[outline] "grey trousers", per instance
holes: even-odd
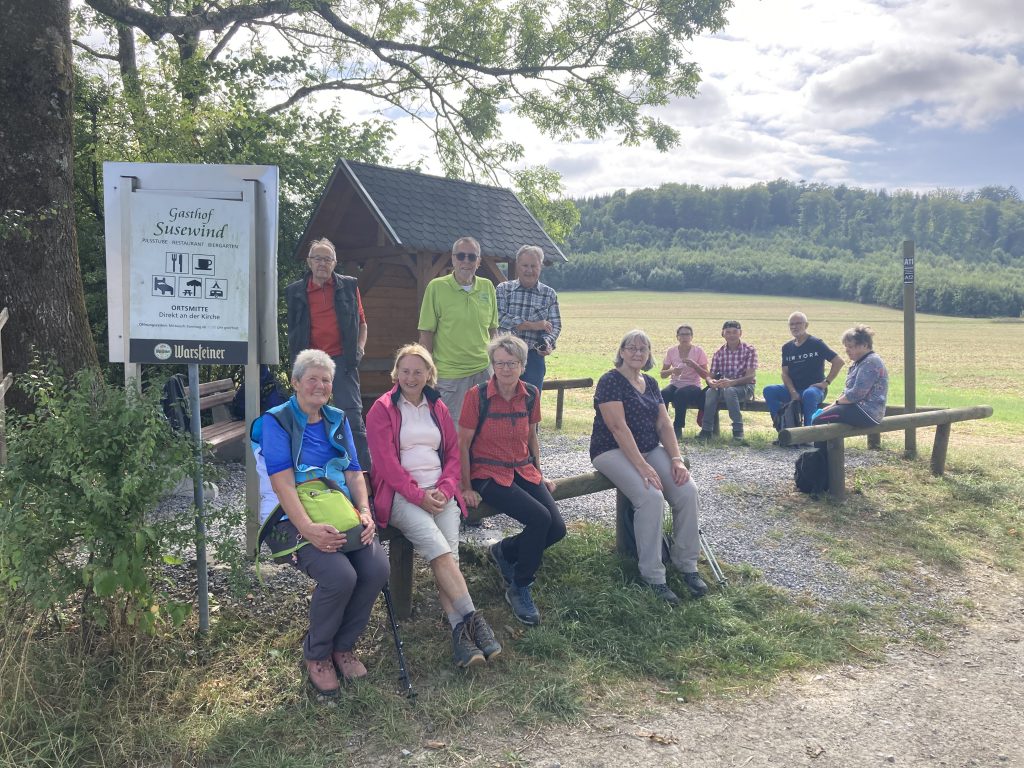
[[[699,548],[698,490],[692,477],[682,486],[676,485],[672,476],[671,461],[666,450],[660,445],[643,456],[657,473],[663,486],[663,492],[644,482],[641,475],[620,449],[604,452],[592,460],[594,467],[611,481],[630,501],[634,508],[634,533],[636,541],[640,576],[647,584],[662,584],[666,582],[665,569],[661,559],[661,539],[663,528],[664,504],[667,499],[672,513],[674,543],[670,554],[674,566],[684,572],[696,572]]]
[[[474,386],[489,380],[494,372],[490,364],[486,369],[478,373],[460,378],[437,378],[437,388],[442,400],[448,408],[456,425],[458,425],[462,407],[466,393]]]
[[[363,420],[359,372],[358,367],[350,368],[346,366],[343,356],[332,357],[336,367],[333,383],[333,405],[344,411],[349,422],[361,470],[367,471],[371,469],[371,462],[367,441],[365,424]]]
[[[316,582],[309,609],[309,628],[303,644],[303,656],[309,660],[329,659],[333,651],[350,651],[367,625],[372,607],[389,577],[390,569],[388,558],[376,537],[370,545],[349,553],[335,552],[331,553],[323,552],[310,543],[295,552],[293,564]],[[294,546],[297,538],[297,529],[289,520],[279,522],[274,533],[266,539],[272,551],[280,551]]]
[[[740,401],[748,401],[753,398],[754,390],[753,383],[736,387],[727,387],[723,389],[708,388],[705,394],[705,400],[702,430],[707,433],[711,433],[718,407],[720,397],[724,397],[725,401],[732,423],[732,432],[734,436],[742,437],[743,433],[743,418],[739,405]]]

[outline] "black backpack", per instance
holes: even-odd
[[[171,375],[164,385],[161,400],[161,404],[165,417],[170,425],[175,431],[186,432],[191,432],[191,414],[189,402],[186,392],[187,379],[184,374],[179,373]]]
[[[776,430],[781,432],[784,429],[795,428],[803,426],[803,411],[802,402],[798,400],[790,400],[780,409],[773,420]]]
[[[268,365],[262,364],[260,368],[260,413],[264,413],[271,408],[288,401],[288,395],[284,391]],[[232,416],[237,420],[245,420],[245,383],[243,378],[229,407]]]
[[[807,494],[817,494],[828,490],[829,486],[828,475],[828,465],[827,448],[823,447],[802,453],[796,460],[794,478],[797,489]]]

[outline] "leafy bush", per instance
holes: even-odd
[[[161,524],[147,522],[147,516],[165,492],[192,467],[193,457],[188,440],[170,430],[159,408],[157,387],[144,396],[104,382],[98,371],[84,370],[68,381],[55,370],[36,370],[19,380],[36,405],[33,414],[12,417],[9,424],[9,463],[0,470],[0,581],[11,594],[36,610],[51,609],[58,615],[74,608],[84,627],[126,624],[149,630],[163,617],[179,623],[187,614],[189,606],[162,599],[152,577],[153,566],[160,564],[162,548],[183,535],[177,521]]]

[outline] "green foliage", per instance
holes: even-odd
[[[98,372],[86,368],[69,381],[53,370],[35,370],[18,381],[36,403],[33,414],[11,418],[9,425],[9,460],[0,477],[0,583],[35,610],[67,611],[76,598],[81,620],[103,627],[122,622],[148,630],[163,616],[179,624],[187,614],[187,605],[162,602],[149,570],[161,562],[162,549],[173,536],[172,527],[146,521],[163,493],[190,469],[193,455],[188,441],[170,430],[158,407],[158,389],[144,396],[104,383]]]
[[[557,243],[565,243],[569,236],[578,225],[580,220],[579,212],[572,200],[562,199],[563,189],[559,173],[542,166],[519,170],[513,176],[517,194],[520,200],[540,223],[550,237]]]
[[[930,194],[872,192],[843,186],[807,185],[778,180],[745,188],[706,188],[676,184],[578,201],[582,222],[567,244],[576,255],[571,263],[549,277],[555,287],[589,289],[705,290],[834,298],[900,308],[902,300],[901,240],[915,240],[917,260],[916,306],[922,311],[963,316],[1020,316],[1024,310],[1024,205],[1015,189],[991,187],[968,193],[935,192]]]

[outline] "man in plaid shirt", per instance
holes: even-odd
[[[723,324],[722,335],[726,343],[714,353],[710,367],[712,377],[705,395],[703,423],[698,439],[707,440],[712,437],[712,429],[720,398],[724,398],[732,423],[733,440],[743,442],[743,422],[739,402],[753,399],[756,372],[758,361],[756,349],[741,341],[742,330],[739,321],[729,320]]]
[[[554,350],[561,328],[561,323],[557,295],[551,287],[539,282],[544,257],[543,250],[539,246],[525,245],[517,252],[515,261],[517,279],[499,284],[496,289],[499,332],[511,333],[526,342],[528,349],[528,360],[520,378],[541,390],[546,370],[546,357]]]

